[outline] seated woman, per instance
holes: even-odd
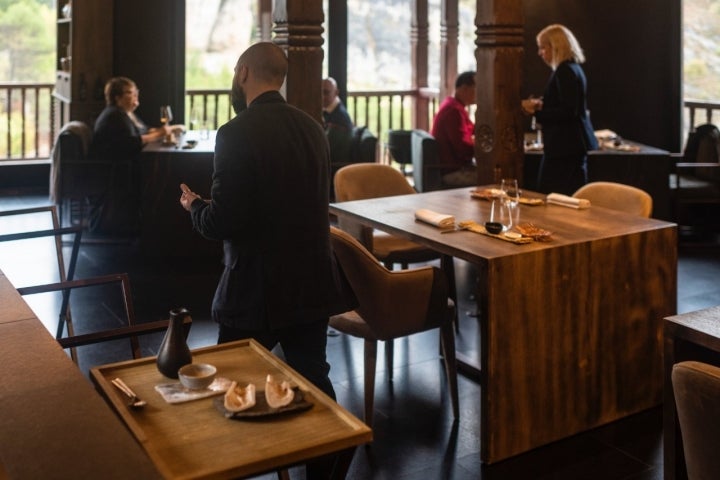
[[[138,161],[140,153],[144,144],[161,139],[172,133],[173,129],[178,128],[167,125],[150,129],[134,112],[139,105],[139,91],[136,85],[131,79],[124,77],[114,77],[107,82],[104,89],[106,106],[95,122],[93,139],[90,151],[90,158],[99,161],[109,163],[111,172],[107,181],[106,193],[96,201],[90,216],[89,230],[100,233],[121,234],[136,234],[139,227],[141,182]]]

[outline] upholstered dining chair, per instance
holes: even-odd
[[[415,194],[416,192],[400,171],[388,165],[373,163],[365,163],[345,166],[338,171],[335,176],[335,191],[336,201],[341,202],[410,194]],[[378,231],[348,219],[340,218],[338,222],[340,228],[355,236],[380,261],[388,268],[392,270],[394,264],[399,264],[406,269],[410,263],[424,262],[440,258],[440,253],[413,242]]]
[[[376,363],[377,341],[386,341],[434,329],[439,329],[454,418],[459,416],[457,373],[455,358],[455,342],[453,324],[455,305],[448,295],[449,291],[446,277],[437,267],[427,266],[406,270],[390,271],[378,262],[371,253],[349,234],[335,227],[331,227],[331,243],[338,262],[358,301],[358,309],[331,317],[330,326],[341,332],[364,339],[364,417],[366,424],[372,426]],[[392,364],[387,364],[388,371],[392,371]]]
[[[720,479],[720,410],[720,368],[700,362],[686,361],[674,365],[671,376],[673,392],[675,398],[689,480]]]
[[[651,196],[646,192],[638,188],[628,185],[612,182],[591,182],[578,189],[572,196],[576,198],[583,198],[589,200],[591,205],[595,205],[644,217],[649,218],[652,212],[653,201]]]
[[[440,259],[442,269],[447,275],[450,287],[451,298],[457,303],[453,258],[408,240],[385,233],[351,220],[342,217],[338,219],[338,226],[355,237],[380,261],[391,271],[396,263],[404,269],[408,268],[409,264],[425,262]],[[335,173],[335,198],[337,202],[367,199],[417,193],[400,171],[388,165],[373,163],[347,165]],[[387,361],[392,364],[392,342],[387,342],[385,346]]]

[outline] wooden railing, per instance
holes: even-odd
[[[49,158],[56,134],[53,120],[55,112],[52,94],[54,84],[26,83],[0,83],[0,162],[20,160],[41,160]],[[385,144],[388,130],[416,128],[416,121],[413,115],[413,102],[427,102],[427,126],[431,125],[440,101],[437,90],[427,89],[415,90],[357,91],[348,93],[347,104],[348,110],[356,125],[365,126],[379,138],[379,145]],[[186,92],[185,104],[186,122],[190,128],[199,128],[202,124],[215,129],[229,120],[233,114],[229,89],[191,89]],[[699,113],[704,111],[705,122],[712,123],[714,113],[720,110],[720,103],[688,100],[684,102],[686,129],[695,125]]]
[[[413,112],[413,103],[425,100],[428,104],[428,114],[427,125],[431,125],[432,119],[438,107],[438,91],[431,89],[422,89],[424,90],[362,91],[348,92],[347,101],[347,109],[356,126],[365,126],[378,137],[381,143],[387,142],[387,131],[392,130],[408,130],[416,128]]]
[[[23,83],[1,83],[0,88],[0,161],[26,160],[45,159],[49,158],[55,133],[54,129],[52,91],[54,84]]]
[[[692,100],[686,100],[684,103],[688,116],[687,121],[687,128],[693,129],[696,125],[696,115],[697,111],[705,110],[705,123],[713,123],[713,113],[716,111],[720,111],[720,103],[702,101]]]

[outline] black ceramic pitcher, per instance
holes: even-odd
[[[186,341],[183,322],[185,317],[189,316],[189,312],[186,308],[170,309],[170,316],[168,328],[160,347],[157,358],[157,366],[159,371],[168,378],[178,378],[178,372],[179,368],[187,364],[192,363],[192,356]]]

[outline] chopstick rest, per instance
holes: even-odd
[[[427,209],[419,209],[415,211],[415,218],[420,221],[430,224],[442,229],[450,229],[455,227],[455,217],[452,215],[440,213]]]
[[[547,203],[578,209],[585,209],[590,207],[590,200],[584,199],[576,198],[562,194],[556,193],[551,193],[547,195]]]

